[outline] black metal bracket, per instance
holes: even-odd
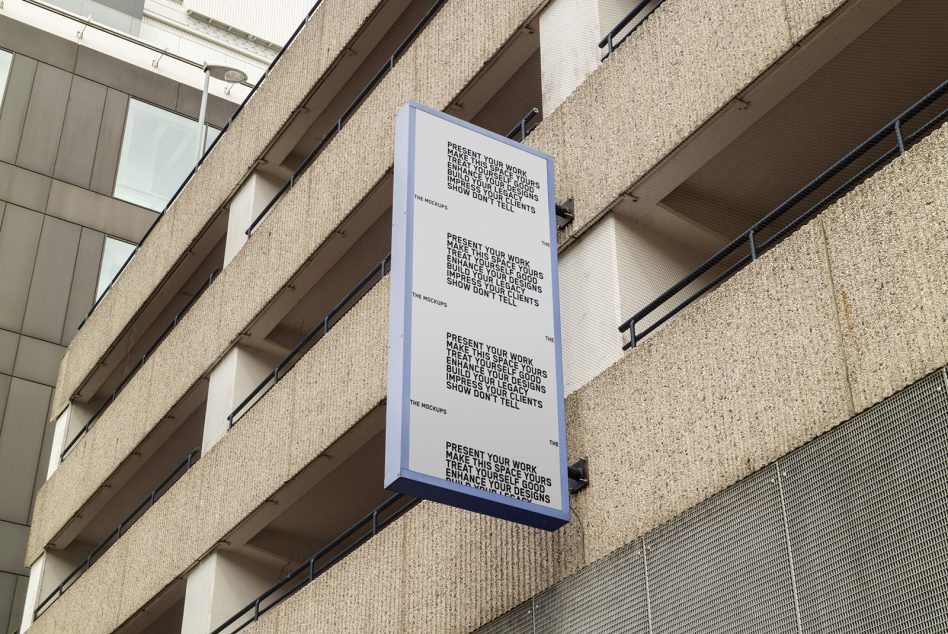
[[[557,224],[557,229],[560,230],[572,222],[574,218],[574,200],[570,198],[562,204],[556,204],[555,208]]]
[[[569,466],[567,471],[568,479],[568,485],[570,493],[576,493],[589,485],[589,478],[588,463],[587,459],[583,458]]]

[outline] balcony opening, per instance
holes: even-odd
[[[269,368],[259,367],[257,386],[247,389],[244,395],[235,395],[234,408],[227,418],[231,427],[316,344],[390,270],[392,177],[389,173],[349,215],[340,227],[323,245],[245,332],[238,346],[271,355],[276,360]],[[540,106],[540,74],[539,39],[535,31],[526,29],[519,32],[490,68],[468,87],[464,94],[449,111],[476,124],[501,134],[506,134],[519,123],[526,113]],[[528,132],[543,118],[541,114],[529,120]]]
[[[128,531],[200,458],[207,396],[207,382],[201,381],[175,407],[94,494],[88,503],[67,523],[46,548],[47,556],[36,610],[39,615],[56,601]]]
[[[615,205],[616,243],[622,319],[635,315],[637,337],[646,336],[685,303],[755,259],[747,231],[754,227],[753,244],[756,252],[792,233],[794,219],[816,208],[829,196],[845,194],[847,184],[864,179],[887,162],[879,159],[892,150],[898,156],[899,134],[906,140],[948,106],[948,97],[943,95],[903,122],[898,132],[889,124],[948,79],[948,43],[940,27],[948,20],[948,5],[909,1],[901,3],[872,23],[862,11],[843,12],[754,84],[639,182]],[[882,129],[889,130],[856,159],[822,181],[816,179]],[[742,244],[674,292],[679,281],[740,237]],[[649,312],[642,311],[658,298],[664,301]],[[768,214],[783,210],[771,223]]]
[[[291,126],[270,149],[266,156],[267,165],[278,166],[286,178],[300,167],[308,156],[321,142],[365,90],[370,88],[380,71],[396,51],[439,0],[401,0],[386,3],[380,10],[387,17],[375,19],[366,26],[347,51],[346,56],[309,97],[305,105],[306,112],[298,114]]]
[[[226,215],[217,221],[191,249],[166,283],[162,285],[84,384],[72,400],[73,405],[59,457],[62,461],[99,419],[141,368],[213,281],[223,265],[225,242]]]
[[[214,634],[230,633],[242,628],[309,582],[393,521],[416,502],[413,498],[392,493],[383,488],[385,404],[377,407],[330,446],[292,480],[264,504],[227,538],[226,550],[244,561],[270,561],[273,571],[272,584],[215,624]]]
[[[136,613],[131,619],[115,630],[115,634],[165,634],[182,632],[185,603],[185,582],[177,581],[167,588],[152,602],[142,610]]]
[[[304,101],[261,158],[259,171],[282,185],[271,201],[252,218],[245,232],[249,235],[269,212],[273,205],[330,142],[366,98],[384,78],[406,48],[438,10],[444,0],[391,0],[380,7]]]

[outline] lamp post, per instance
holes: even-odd
[[[199,117],[198,144],[196,152],[196,163],[200,160],[205,150],[206,144],[206,130],[205,121],[210,79],[212,77],[232,84],[247,81],[247,74],[241,70],[222,65],[209,65],[205,64],[204,69],[205,75]]]

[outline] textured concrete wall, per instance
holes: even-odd
[[[948,125],[943,127],[908,153],[904,159],[873,178],[822,215],[855,410],[863,410],[945,364],[948,353]]]
[[[575,514],[571,527],[553,536],[433,504],[422,504],[307,588],[264,617],[257,632],[352,631],[463,632],[493,618],[566,575],[650,530],[948,361],[943,335],[948,312],[945,225],[948,220],[948,135],[947,125],[679,316],[567,400],[570,456],[590,458],[593,484],[572,500]],[[389,288],[387,279],[374,289],[90,570],[37,623],[37,632],[108,632],[181,574],[293,476],[385,397],[385,321]],[[853,315],[852,327],[840,328],[845,295]],[[918,311],[918,319],[878,319]],[[880,370],[877,359],[899,359]],[[885,283],[884,302],[879,302],[880,283]]]
[[[798,40],[815,27],[833,11],[847,0],[786,0],[785,4],[792,38]]]
[[[262,85],[169,210],[136,256],[75,338],[62,365],[53,407],[54,416],[67,405],[68,400],[114,343],[163,278],[169,273],[285,122],[382,0],[325,0],[268,78]]]
[[[453,1],[446,4],[326,149],[260,225],[245,245],[157,350],[39,492],[27,556],[31,562],[58,531],[195,382],[208,371],[321,244],[392,167],[394,125],[379,125],[378,121],[394,121],[395,113],[407,99],[415,99],[437,108],[446,107],[478,73],[538,7],[538,0],[492,1],[490,5]],[[177,210],[155,231],[182,231],[189,236],[202,223]],[[135,302],[136,288],[120,284],[109,293],[118,303]],[[446,68],[428,63],[450,48],[458,54],[457,61]],[[201,171],[231,175],[227,168],[209,165]],[[166,243],[149,238],[142,250]],[[70,347],[70,368],[80,348]],[[316,81],[310,77],[299,77],[292,81]]]
[[[111,632],[211,550],[222,538],[384,399],[386,380],[388,277],[360,301],[292,370],[281,382],[272,389],[119,540],[75,584],[38,619],[30,631],[35,634],[69,632],[73,634]]]
[[[406,632],[468,632],[577,570],[581,564],[579,525],[573,524],[553,534],[431,503],[423,502],[288,601],[276,607],[259,622],[245,630],[248,634],[321,633]]]
[[[250,631],[278,633],[356,631],[424,632],[465,632],[495,617],[577,567],[595,561],[948,362],[944,335],[948,312],[948,242],[944,241],[948,210],[948,125],[892,164],[676,318],[567,400],[570,456],[590,458],[591,485],[572,499],[574,522],[550,540],[532,531],[426,502],[314,582],[263,617]],[[850,298],[853,326],[840,327],[844,295]],[[912,312],[921,313],[915,319],[891,319]]]
[[[555,181],[558,200],[575,199],[575,221],[560,234],[561,243],[581,233],[605,211],[610,204],[799,41],[812,28],[843,0],[668,0],[650,18],[529,136],[527,143],[555,156]]]

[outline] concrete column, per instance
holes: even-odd
[[[616,219],[609,213],[559,255],[559,271],[561,306],[561,328],[565,393],[569,394],[581,387],[619,359],[622,355],[622,338],[617,329],[620,322],[622,300],[618,276],[619,265],[617,252]]]
[[[552,0],[540,15],[541,76],[543,116],[547,117],[597,68],[605,50],[598,47],[599,41],[608,33],[638,4],[639,0]],[[659,0],[654,0],[641,11],[645,16]],[[619,35],[633,28],[640,18],[635,18]]]
[[[55,472],[61,463],[60,456],[67,443],[71,441],[94,413],[95,408],[89,405],[71,402],[57,419],[54,431],[46,477],[47,481]]]
[[[69,548],[63,551],[45,551],[30,567],[30,573],[20,630],[22,634],[32,625],[34,612],[41,601],[48,597],[65,578],[76,568],[86,555],[89,548],[85,545],[74,544]]]
[[[208,388],[208,393],[202,444],[202,456],[229,430],[227,417],[240,402],[268,375],[279,360],[273,356],[252,348],[238,345],[228,352],[211,372]]]
[[[65,445],[67,432],[69,428],[69,420],[72,407],[71,402],[57,419],[54,431],[46,477],[48,481],[58,468],[61,462],[60,457],[62,451]]]
[[[597,45],[600,38],[599,0],[552,0],[540,14],[541,79],[543,116],[547,117],[599,66],[600,57]]]
[[[24,634],[31,626],[33,622],[33,615],[37,605],[43,599],[40,595],[41,591],[41,583],[45,569],[46,561],[46,555],[44,552],[30,567],[30,574],[20,627],[20,634]]]
[[[216,551],[200,562],[188,575],[181,634],[208,634],[265,591],[279,579],[282,571],[277,568],[229,551]]]
[[[236,254],[247,240],[246,230],[259,213],[267,206],[284,183],[274,177],[258,172],[253,172],[232,198],[229,209],[228,226],[224,260],[225,266]]]

